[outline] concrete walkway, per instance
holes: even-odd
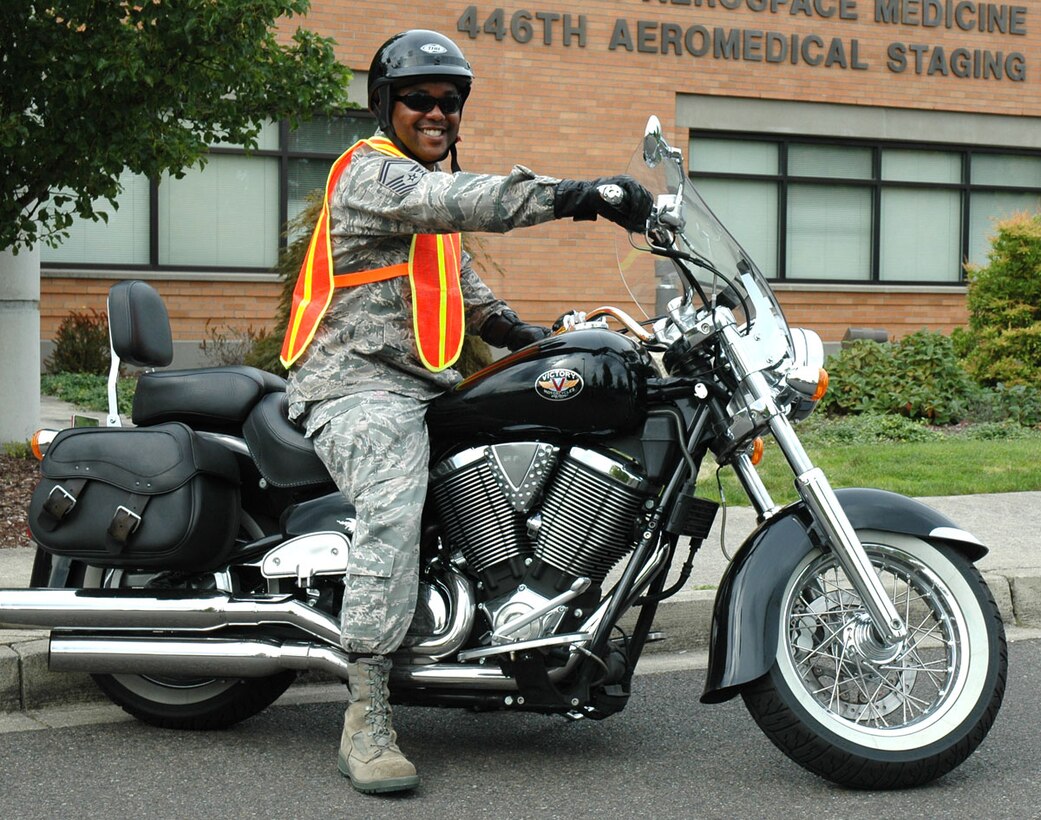
[[[978,565],[994,594],[1007,628],[1041,628],[1041,492],[926,498],[920,500],[952,519],[991,549]],[[715,589],[728,562],[723,551],[733,555],[755,526],[754,513],[748,508],[731,508],[720,516],[695,561],[693,575],[683,591],[661,604],[654,628],[663,633],[665,640],[648,645],[648,652],[693,653],[706,651]],[[0,711],[32,711],[72,701],[98,700],[102,697],[87,674],[53,673],[47,669],[47,633],[34,630],[21,631],[0,629]],[[0,589],[28,586],[34,551],[28,548],[0,549]],[[66,404],[45,397],[44,426],[66,427],[72,411]],[[104,414],[90,414],[104,422]]]

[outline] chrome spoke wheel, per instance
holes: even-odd
[[[851,583],[831,551],[813,549],[794,567],[780,597],[775,662],[769,672],[743,689],[745,703],[764,732],[786,755],[813,772],[840,784],[864,788],[901,788],[929,782],[956,767],[983,741],[1001,705],[1007,670],[1007,653],[1000,614],[984,581],[971,563],[952,549],[906,535],[870,531],[858,533],[873,566],[908,629],[907,638],[889,646],[880,641]]]
[[[908,638],[889,648],[879,643],[857,596],[833,554],[823,554],[808,564],[792,586],[784,607],[789,627],[788,651],[792,668],[808,694],[822,709],[864,731],[885,730],[924,724],[940,715],[962,686],[968,670],[962,649],[968,642],[964,614],[948,588],[928,567],[912,556],[881,544],[865,544],[879,577],[909,628]]]

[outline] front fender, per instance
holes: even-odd
[[[796,566],[819,542],[811,533],[812,519],[804,503],[800,501],[789,506],[757,528],[742,545],[724,574],[715,600],[711,632],[709,665],[702,703],[718,703],[737,696],[740,686],[764,675],[773,664],[777,649],[778,619],[783,591]],[[976,538],[925,504],[898,494],[872,489],[839,489],[835,494],[855,530],[870,529],[905,534],[950,545],[974,562],[983,557],[988,551]]]

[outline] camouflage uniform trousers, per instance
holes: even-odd
[[[342,411],[327,422],[314,438],[315,449],[341,491],[357,508],[357,525],[349,555],[341,620],[341,643],[346,652],[389,654],[399,647],[411,623],[417,600],[421,519],[428,482],[429,440],[425,420],[427,402],[377,389],[336,401]]]

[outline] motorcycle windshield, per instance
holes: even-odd
[[[649,147],[649,136],[634,154],[627,171],[650,191],[660,209],[663,204],[680,204],[672,210],[681,217],[674,220],[674,242],[671,247],[689,260],[678,260],[693,276],[699,287],[691,289],[677,270],[677,263],[652,246],[647,237],[639,234],[621,235],[617,247],[620,271],[627,290],[647,319],[666,315],[669,302],[688,293],[695,310],[723,307],[732,310],[742,333],[749,334],[754,329],[765,337],[783,336],[791,353],[792,345],[788,324],[771,288],[754,262],[709,208],[687,175],[677,154],[658,136],[658,150]]]

